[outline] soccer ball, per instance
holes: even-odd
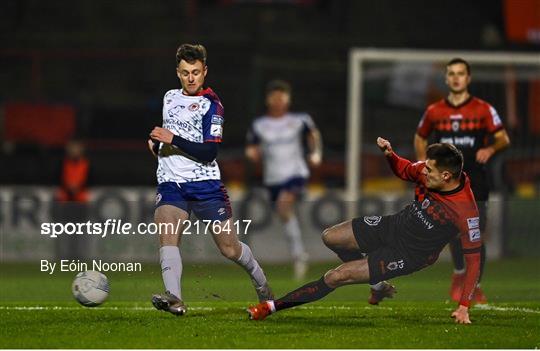
[[[89,270],[77,274],[72,284],[72,291],[73,295],[78,302],[84,306],[91,307],[97,306],[103,303],[107,299],[109,291],[109,285],[107,277],[103,274],[97,271]]]

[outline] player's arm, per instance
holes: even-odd
[[[477,151],[476,158],[477,162],[483,164],[487,162],[494,154],[506,148],[510,145],[510,140],[506,130],[502,129],[494,133],[494,141],[492,145],[482,148]]]
[[[261,157],[260,141],[260,137],[255,130],[253,124],[248,131],[246,138],[246,143],[245,154],[246,158],[252,162],[256,163],[260,161]]]
[[[479,224],[479,218],[478,211],[475,204],[471,202],[467,205],[463,204],[463,207],[469,207],[469,210],[462,212],[459,227],[461,234],[461,240],[464,256],[466,263],[466,271],[463,286],[463,290],[458,307],[452,314],[457,323],[467,324],[471,323],[468,312],[473,295],[480,275],[481,253],[482,239]]]
[[[380,137],[377,140],[377,144],[386,157],[389,163],[391,168],[395,175],[404,180],[415,182],[420,182],[420,177],[425,166],[424,162],[419,162],[413,163],[406,159],[399,157],[393,150],[391,145],[389,141]]]
[[[307,136],[307,141],[309,150],[309,154],[308,159],[311,165],[316,167],[320,165],[322,161],[323,152],[322,139],[321,135],[319,131],[315,126],[309,129]]]
[[[177,147],[189,156],[199,161],[206,163],[213,161],[216,158],[218,150],[218,143],[214,142],[208,142],[198,143],[189,141],[173,133],[167,129],[159,127],[155,127],[150,134],[150,137],[155,140],[167,144],[175,145]]]
[[[424,161],[426,158],[426,154],[427,150],[428,142],[427,138],[425,138],[416,133],[414,137],[414,147],[417,161]]]
[[[426,159],[426,155],[428,144],[428,138],[432,130],[432,126],[430,114],[431,108],[428,108],[424,113],[420,121],[415,134],[414,139],[414,146],[416,158],[419,161],[423,161]]]

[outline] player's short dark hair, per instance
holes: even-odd
[[[207,52],[205,47],[200,44],[183,44],[178,47],[176,55],[176,64],[178,65],[182,59],[191,64],[197,61],[201,61],[205,66],[206,64],[207,56]]]
[[[287,82],[283,80],[272,80],[267,84],[266,89],[266,93],[267,95],[275,91],[281,91],[286,93],[290,95],[291,93],[291,85]]]
[[[446,170],[450,172],[453,178],[459,178],[461,175],[463,167],[463,156],[461,151],[457,149],[454,145],[446,143],[438,143],[430,145],[427,149],[427,159],[433,160],[436,162],[435,165],[440,171]]]
[[[457,57],[452,59],[446,64],[446,67],[448,67],[455,64],[463,64],[466,66],[467,74],[470,75],[471,73],[471,68],[470,64],[466,60],[462,58]]]

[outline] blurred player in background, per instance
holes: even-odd
[[[467,264],[462,294],[458,307],[452,314],[457,323],[471,324],[468,312],[472,297],[479,275],[481,239],[478,212],[468,177],[462,172],[463,156],[452,144],[432,144],[427,150],[427,160],[414,163],[400,157],[393,152],[390,142],[382,138],[377,138],[377,144],[384,153],[395,175],[404,180],[415,182],[418,187],[414,201],[400,212],[387,216],[369,216],[356,218],[342,223],[325,230],[323,234],[323,242],[345,262],[338,267],[329,271],[318,280],[309,283],[276,300],[262,302],[247,309],[251,319],[260,320],[277,311],[321,299],[338,287],[351,284],[367,283],[374,284],[395,277],[411,274],[432,264],[436,261],[441,251],[450,240],[459,235],[464,247]],[[367,258],[358,258],[363,253],[367,253]]]
[[[224,109],[217,95],[209,88],[204,89],[203,85],[207,74],[206,49],[201,45],[182,44],[177,50],[176,59],[177,64],[176,71],[182,88],[170,90],[165,94],[163,102],[163,127],[155,127],[150,134],[148,145],[150,149],[158,158],[157,178],[158,182],[156,201],[155,220],[157,224],[173,224],[160,232],[160,260],[166,293],[153,296],[152,302],[157,309],[181,315],[187,311],[182,299],[181,287],[182,264],[179,247],[183,227],[193,211],[199,220],[210,220],[213,238],[221,253],[227,258],[241,265],[249,273],[260,301],[272,296],[264,273],[247,245],[239,241],[235,226],[232,222],[232,211],[226,189],[221,181],[219,168],[216,159],[219,144],[222,139]],[[179,222],[179,232],[173,232]]]
[[[471,69],[468,62],[460,58],[453,58],[446,66],[446,83],[449,88],[448,97],[429,106],[421,119],[414,138],[414,146],[418,160],[425,160],[428,138],[433,132],[435,142],[443,142],[455,145],[464,154],[464,170],[471,179],[471,186],[480,212],[480,228],[483,233],[486,227],[487,204],[489,193],[489,183],[486,165],[492,156],[509,145],[510,141],[497,112],[489,103],[470,95],[468,88],[471,81]],[[454,238],[449,244],[454,266],[454,270],[450,292],[451,297],[455,302],[460,298],[464,279],[465,265],[463,257],[463,249],[459,240]],[[478,303],[487,303],[487,299],[479,285],[475,291],[474,300]],[[481,258],[481,278],[486,258],[486,248],[482,245]]]
[[[320,165],[322,158],[322,142],[320,134],[311,117],[306,113],[294,113],[289,111],[291,100],[291,87],[286,81],[274,80],[268,84],[266,92],[266,102],[267,110],[266,114],[255,119],[247,134],[247,144],[245,152],[249,160],[263,163],[263,182],[269,191],[272,205],[283,224],[285,233],[290,245],[291,254],[294,261],[294,274],[296,279],[302,279],[306,275],[308,255],[305,250],[300,227],[296,212],[296,203],[301,196],[309,176],[309,169],[305,159],[304,141],[307,141],[308,150],[307,159],[311,166],[315,167]]]

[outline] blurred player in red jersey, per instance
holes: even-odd
[[[418,127],[414,140],[415,151],[418,160],[425,160],[429,134],[434,134],[434,141],[454,144],[464,155],[464,170],[470,178],[472,188],[480,214],[480,230],[484,232],[486,225],[487,202],[489,195],[489,188],[486,164],[494,154],[508,146],[510,142],[501,120],[495,109],[488,103],[469,94],[468,87],[471,81],[471,72],[469,63],[461,58],[454,58],[446,65],[446,83],[450,89],[448,97],[429,106],[423,116]],[[459,240],[453,239],[449,244],[454,264],[454,270],[450,292],[450,296],[454,301],[458,301],[461,295],[465,269],[465,263],[463,257],[463,250]],[[475,303],[488,303],[486,298],[478,283],[474,297]],[[479,283],[482,274],[486,257],[486,250],[482,245],[480,274]],[[492,144],[488,139],[493,139]]]
[[[382,138],[377,138],[377,144],[384,153],[393,171],[399,178],[416,183],[418,187],[414,201],[399,213],[387,216],[367,216],[352,219],[325,230],[323,234],[323,242],[345,262],[341,265],[327,272],[318,280],[309,283],[276,300],[265,301],[247,309],[251,319],[260,320],[275,312],[320,299],[342,285],[365,283],[390,285],[384,279],[410,274],[433,264],[446,244],[459,235],[462,243],[467,264],[462,294],[458,307],[452,314],[457,323],[471,324],[468,311],[476,284],[479,276],[480,254],[482,244],[478,212],[468,176],[462,172],[463,160],[462,153],[451,144],[433,144],[427,148],[427,160],[414,163],[400,157],[393,152],[390,142]],[[361,258],[360,254],[367,254],[367,258]]]

